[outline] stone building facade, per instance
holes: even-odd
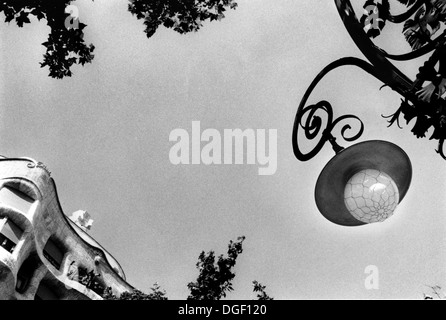
[[[126,282],[124,271],[114,257],[87,233],[85,226],[65,215],[59,202],[55,183],[46,167],[41,163],[29,158],[6,158],[0,156],[0,299],[34,300],[100,299],[104,289],[111,288],[113,294],[118,295],[125,291],[130,291],[134,288]]]

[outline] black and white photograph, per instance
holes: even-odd
[[[223,318],[232,315],[272,316],[275,300],[441,300],[446,298],[446,70],[446,0],[1,0],[0,9],[0,300],[174,300],[172,315]],[[204,301],[221,301],[214,305]]]

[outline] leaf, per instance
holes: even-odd
[[[8,23],[14,19],[14,14],[10,15],[9,15],[5,13],[5,22]]]
[[[43,18],[45,17],[45,15],[41,9],[34,8],[34,9],[30,11],[30,13],[36,16],[39,21]]]
[[[411,131],[419,138],[425,137],[426,133],[428,130],[432,125],[432,119],[424,115],[418,115],[416,123]]]
[[[28,13],[21,11],[20,15],[17,17],[16,18],[16,22],[19,27],[23,27],[23,24],[26,23],[30,23],[30,21],[28,17]]]

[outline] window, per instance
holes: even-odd
[[[8,186],[4,186],[0,191],[0,201],[26,214],[30,210],[32,203],[33,205],[34,200],[27,195],[20,191],[14,188]]]
[[[2,218],[0,221],[0,246],[12,254],[24,231],[8,218]]]
[[[43,253],[45,257],[56,269],[60,269],[61,264],[64,257],[64,253],[51,237],[47,242],[44,248]]]
[[[78,267],[78,282],[82,284],[99,295],[103,295],[106,286],[99,280],[100,275],[95,273],[94,270],[88,271],[86,268],[82,267]]]
[[[44,284],[40,284],[35,295],[34,300],[58,300],[58,298],[54,291]]]
[[[20,293],[21,293],[25,292],[34,274],[34,272],[38,267],[40,263],[40,261],[37,257],[33,256],[27,258],[20,268],[17,274],[16,291]]]

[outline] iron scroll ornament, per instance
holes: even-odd
[[[373,76],[402,96],[402,103],[394,114],[386,117],[390,126],[396,122],[399,127],[400,116],[403,115],[407,123],[416,118],[415,124],[412,131],[418,138],[425,137],[429,129],[434,128],[431,138],[439,140],[437,152],[446,161],[446,156],[443,148],[446,137],[446,101],[439,96],[428,102],[421,100],[416,93],[420,90],[425,81],[433,81],[437,74],[434,69],[442,54],[445,55],[446,31],[434,39],[429,39],[423,44],[408,53],[400,54],[390,54],[374,44],[371,38],[377,36],[387,22],[396,23],[406,23],[415,14],[430,4],[434,0],[419,0],[407,1],[407,11],[398,15],[391,15],[389,8],[380,11],[380,25],[377,33],[373,34],[366,32],[365,24],[367,23],[367,3],[375,3],[368,0],[364,6],[365,15],[359,21],[349,0],[335,0],[335,4],[343,22],[352,39],[368,61],[352,57],[345,57],[331,63],[318,74],[306,91],[299,105],[294,122],[292,139],[293,151],[298,160],[305,161],[312,159],[322,149],[326,142],[330,142],[335,152],[339,152],[344,148],[337,144],[336,139],[332,134],[333,129],[343,122],[348,122],[341,128],[341,136],[345,141],[350,142],[357,140],[362,135],[364,128],[362,121],[355,115],[346,115],[333,119],[333,109],[329,102],[322,101],[314,105],[306,106],[307,101],[314,89],[326,74],[335,69],[342,66],[356,66]],[[409,61],[432,52],[434,52],[421,68],[414,81],[408,77],[392,64],[389,60],[400,61]],[[298,140],[301,130],[308,140],[319,139],[313,149],[306,153],[302,152]],[[356,133],[349,137],[346,136],[347,131],[353,128],[347,123],[352,120],[358,122],[360,126]],[[327,115],[326,127],[323,128],[322,119],[315,113],[323,112]],[[388,0],[382,0],[378,3],[388,4]]]

